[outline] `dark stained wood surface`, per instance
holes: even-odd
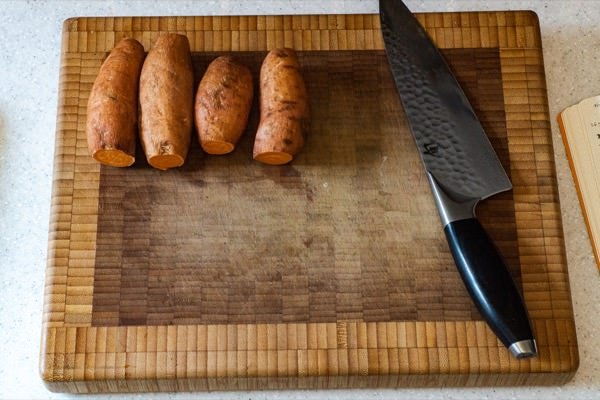
[[[205,156],[195,144],[183,168],[164,172],[151,168],[140,153],[134,168],[101,168],[97,242],[94,288],[93,326],[229,323],[333,322],[343,320],[386,321],[417,320],[463,320],[480,319],[464,289],[447,248],[436,210],[392,81],[385,54],[380,51],[349,51],[345,52],[306,52],[299,54],[311,99],[312,129],[303,153],[292,163],[282,167],[261,165],[250,158],[257,117],[256,108],[243,140],[234,153],[226,156]],[[477,111],[506,166],[510,165],[506,132],[498,49],[451,49],[445,53],[473,101]],[[507,193],[481,206],[479,212],[513,269],[515,279],[520,279],[517,239],[512,193]],[[264,52],[236,55],[258,75]],[[195,54],[196,77],[217,54]]]

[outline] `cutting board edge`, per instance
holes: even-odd
[[[575,371],[560,373],[531,373],[521,374],[515,373],[499,375],[464,374],[450,375],[444,374],[367,376],[361,375],[327,376],[231,378],[225,377],[203,378],[147,379],[133,379],[61,381],[44,380],[44,385],[49,391],[57,393],[120,393],[143,392],[201,392],[225,390],[229,391],[256,390],[271,390],[340,389],[411,388],[480,387],[484,386],[507,387],[528,385],[537,386],[563,386],[573,379]]]

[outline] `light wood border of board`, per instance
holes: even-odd
[[[417,16],[441,48],[500,48],[504,94],[524,295],[537,337],[540,353],[538,359],[514,360],[482,321],[400,321],[386,322],[340,321],[332,323],[91,327],[99,172],[99,166],[88,156],[84,132],[87,96],[103,57],[121,37],[130,36],[140,40],[147,50],[162,30],[187,34],[193,51],[257,51],[285,45],[300,50],[383,50],[378,15],[340,15],[74,18],[65,21],[63,30],[56,146],[40,368],[42,378],[50,390],[70,392],[103,392],[307,388],[562,384],[573,376],[579,363],[556,182],[538,18],[533,12],[422,13]]]

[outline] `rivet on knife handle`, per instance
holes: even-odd
[[[500,254],[475,216],[474,209],[480,200],[513,188],[472,107],[445,60],[419,23],[401,0],[380,0],[381,27],[391,71],[415,142],[426,170],[453,257],[470,295],[488,324],[513,355],[519,358],[534,356],[537,351],[524,302]]]

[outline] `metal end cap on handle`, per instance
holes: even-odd
[[[513,356],[519,359],[533,357],[537,355],[537,346],[535,340],[523,340],[514,343],[510,345],[509,349]]]

